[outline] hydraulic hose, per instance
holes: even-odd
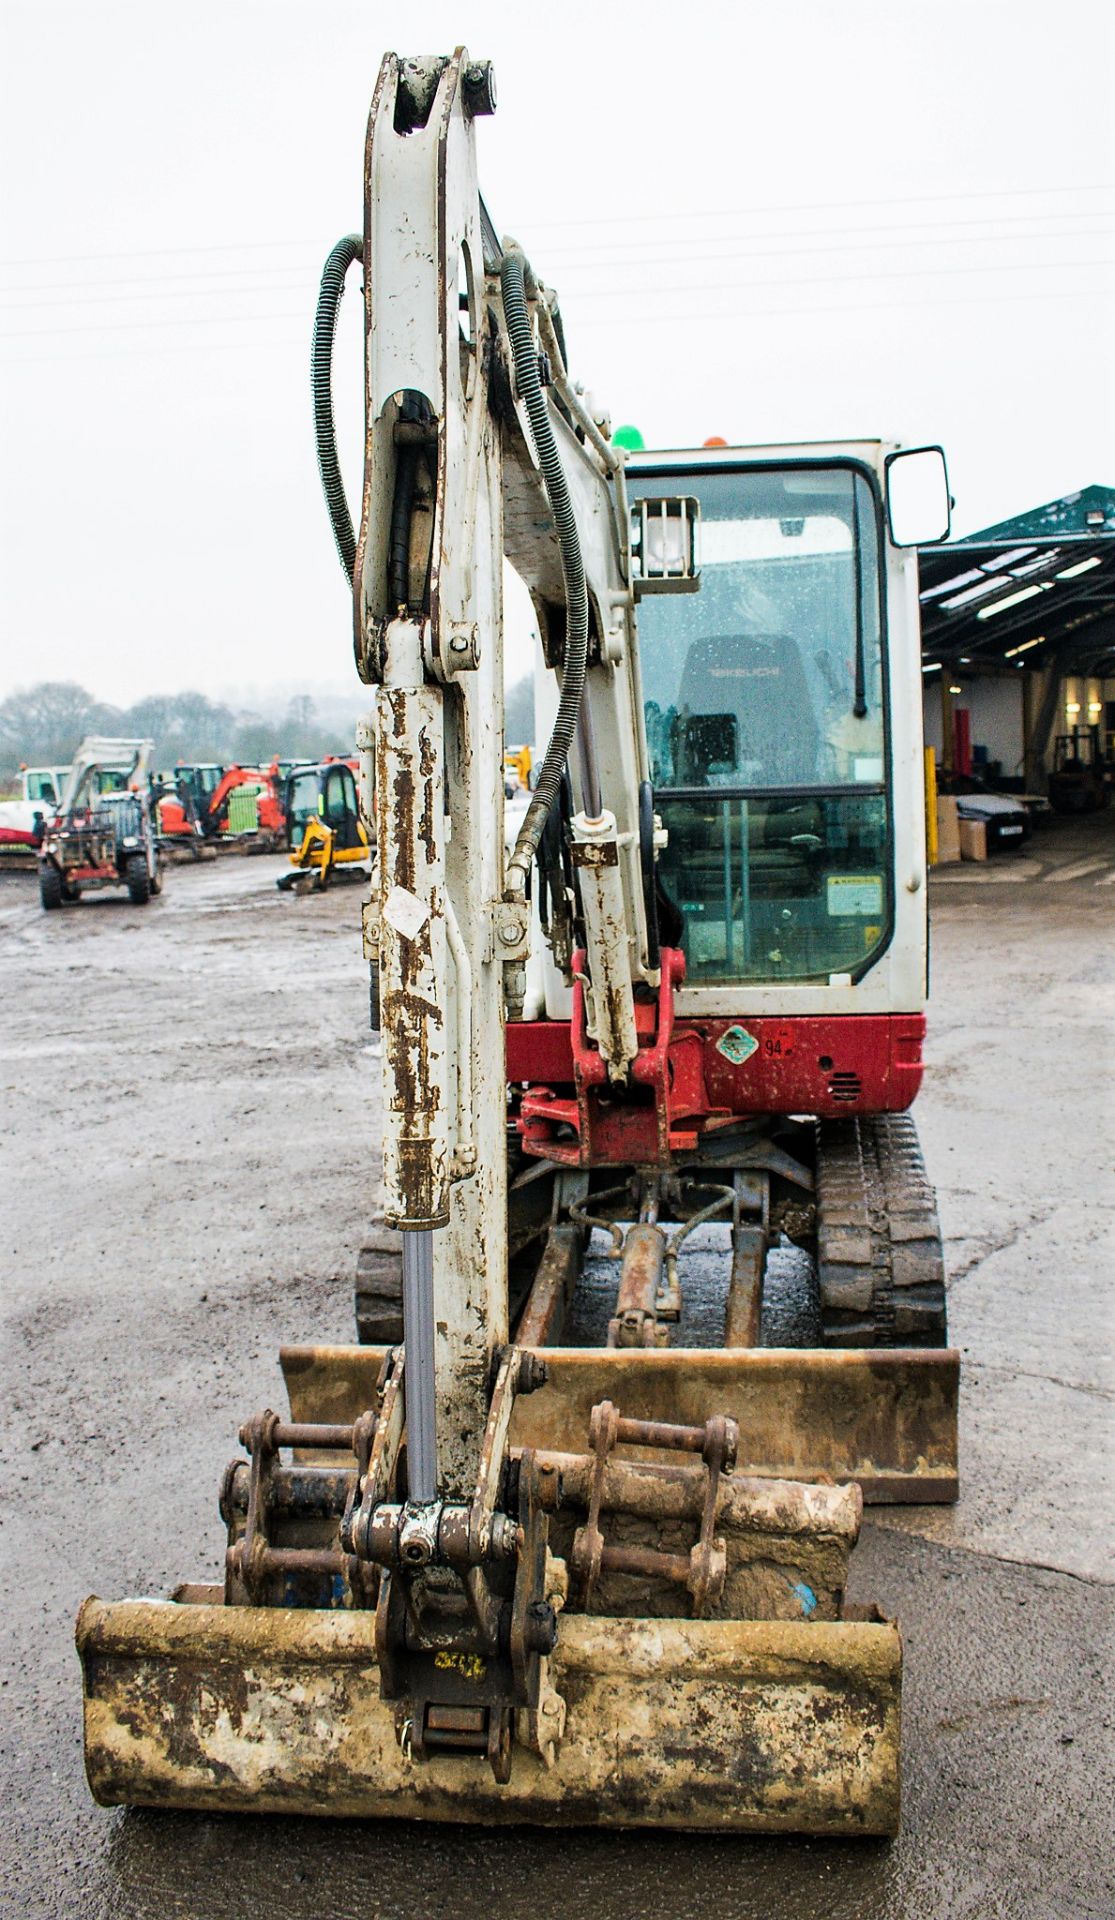
[[[560,784],[576,728],[587,664],[588,614],[587,588],[576,522],[541,383],[536,350],[527,308],[524,255],[515,249],[504,253],[500,269],[504,313],[513,357],[517,387],[527,411],[533,443],[559,544],[567,613],[564,676],[557,714],[533,795],[508,866],[508,885],[522,893]]]
[[[323,269],[315,318],[311,355],[311,373],[316,446],[322,485],[334,537],[345,577],[351,582],[356,556],[356,539],[342,482],[337,454],[332,396],[332,356],[337,319],[348,268],[362,257],[363,243],[360,235],[348,235],[334,246]]]
[[[416,488],[419,449],[415,446],[404,446],[399,449],[390,527],[388,573],[390,602],[394,609],[405,608],[409,601],[409,565],[411,526]]]

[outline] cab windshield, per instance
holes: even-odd
[[[885,695],[877,515],[873,489],[861,470],[835,467],[629,475],[630,493],[695,492],[701,502],[700,589],[693,595],[645,596],[638,617],[647,738],[656,803],[670,838],[659,863],[662,881],[683,915],[688,977],[694,983],[820,978],[861,969],[885,938],[889,916]]]
[[[310,820],[315,817],[321,819],[324,814],[324,798],[322,792],[322,776],[319,768],[314,768],[294,774],[291,778],[288,791],[287,812],[290,825],[294,833],[300,838]]]

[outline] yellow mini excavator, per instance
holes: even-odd
[[[958,1355],[947,1347],[940,1234],[908,1109],[920,1083],[925,990],[926,886],[915,544],[945,537],[950,505],[941,450],[861,442],[627,455],[570,375],[558,302],[517,243],[498,238],[476,186],[476,121],[495,109],[491,67],[459,50],[451,58],[383,59],[367,128],[364,233],[341,241],[327,262],[314,338],[314,390],[321,474],[354,611],[356,670],[373,692],[377,859],[362,924],[382,1029],[382,1091],[357,1150],[383,1179],[374,1282],[404,1333],[393,1344],[292,1346],[281,1354],[291,1410],[248,1417],[218,1495],[226,1535],[222,1571],[163,1600],[86,1601],[79,1620],[88,1780],[102,1803],[462,1820],[889,1835],[899,1822],[901,1647],[898,1624],[845,1598],[864,1503],[955,1499]],[[531,591],[541,641],[538,777],[510,852],[503,834],[503,566],[507,558]],[[329,365],[346,269],[360,263],[366,311],[366,449],[359,533],[349,521],[334,446]],[[786,1269],[805,1275],[788,1308]]]
[[[367,814],[359,796],[352,768],[347,761],[333,760],[322,763],[294,765],[286,779],[284,801],[286,836],[292,870],[275,881],[280,891],[324,890],[334,877],[364,882],[368,877],[368,864],[372,856]]]

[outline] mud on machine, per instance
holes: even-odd
[[[373,692],[377,859],[363,926],[382,1028],[382,1110],[353,1151],[383,1149],[384,1206],[367,1287],[378,1297],[382,1343],[284,1350],[290,1413],[249,1418],[219,1495],[228,1537],[222,1582],[181,1586],[169,1600],[86,1601],[79,1619],[88,1779],[101,1802],[481,1821],[644,1824],[728,1830],[892,1833],[898,1824],[901,1648],[897,1624],[844,1598],[863,1503],[955,1499],[958,1356],[946,1346],[940,1238],[908,1111],[921,1076],[926,944],[916,560],[908,545],[948,531],[947,483],[940,452],[868,442],[627,456],[569,371],[559,304],[518,245],[498,239],[476,187],[475,121],[495,108],[491,69],[460,50],[449,59],[383,59],[367,129],[364,230],[329,256],[315,341],[315,400],[323,480],[354,607],[355,662]],[[550,741],[514,849],[503,847],[503,571],[505,555],[531,592],[541,638],[540,709]],[[366,450],[359,534],[349,522],[333,445],[329,360],[345,270],[360,262],[366,303]],[[767,1253],[796,1244],[813,1256],[812,1346],[760,1345]],[[690,1300],[691,1273],[719,1275],[715,1326]],[[585,1270],[610,1277],[611,1305],[592,1329]]]

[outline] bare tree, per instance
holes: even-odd
[[[63,763],[70,760],[84,735],[92,731],[104,731],[119,725],[121,717],[117,710],[96,702],[86,689],[71,681],[48,681],[15,691],[0,703],[0,760],[8,770],[29,762]]]

